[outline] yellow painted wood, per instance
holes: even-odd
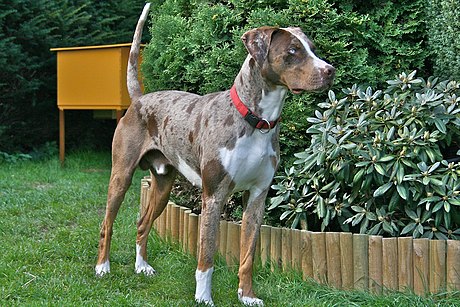
[[[58,99],[57,103],[60,110],[69,109],[87,109],[91,110],[108,109],[119,110],[128,109],[130,102],[126,84],[126,75],[128,58],[131,44],[123,44],[81,47],[63,48],[52,48],[51,51],[57,52]]]

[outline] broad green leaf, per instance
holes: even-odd
[[[270,199],[271,206],[267,209],[270,210],[271,210],[277,207],[283,200],[284,199],[283,196],[277,196]]]
[[[433,172],[435,170],[439,167],[440,163],[439,161],[430,166],[430,168],[428,170],[429,173]]]
[[[443,182],[440,180],[430,177],[428,177],[430,182],[431,183],[435,185],[439,186],[443,185]]]
[[[344,149],[349,150],[356,148],[358,146],[354,143],[346,143],[348,144],[344,144],[340,146],[340,147]]]
[[[386,172],[383,166],[379,164],[374,164],[374,166],[377,172],[383,176],[387,175],[386,174]]]
[[[412,233],[414,229],[417,225],[416,223],[409,223],[409,224],[405,226],[401,232],[401,234],[403,234]]]
[[[460,200],[456,198],[450,198],[448,201],[449,203],[456,206],[460,206]]]
[[[450,203],[447,201],[442,202],[444,203],[444,211],[446,212],[450,212]]]
[[[371,162],[369,161],[360,161],[362,162],[358,162],[354,165],[357,167],[361,167],[369,165]]]
[[[436,212],[444,206],[443,202],[441,201],[437,203],[436,202],[435,206],[434,206],[432,211],[433,213]]]
[[[382,195],[388,191],[391,187],[393,184],[393,182],[389,182],[385,184],[384,184],[374,191],[373,195],[374,197],[378,197]]]
[[[328,99],[329,97],[330,102],[334,102],[336,99],[335,93],[331,90],[329,90],[328,95]]]
[[[423,235],[424,231],[423,225],[422,224],[418,224],[416,228],[416,232],[417,232],[421,235]]]
[[[395,209],[399,204],[399,194],[397,193],[393,193],[391,198],[389,202],[389,205],[388,210],[391,211],[395,210]]]
[[[407,188],[403,185],[397,185],[396,187],[399,195],[401,195],[399,196],[405,200],[407,200],[408,194],[409,192]]]
[[[418,218],[417,214],[413,211],[407,208],[405,208],[405,212],[410,218],[414,220],[418,219]]]
[[[397,171],[396,173],[396,177],[398,184],[401,184],[403,181],[405,176],[404,175],[404,167],[398,163],[397,165],[399,166]]]
[[[324,200],[321,196],[319,199],[318,208],[318,214],[319,218],[323,218],[324,217],[326,212],[326,208]]]
[[[436,127],[441,133],[446,134],[446,126],[442,120],[438,118],[434,118],[434,123]]]
[[[361,179],[364,174],[365,170],[366,169],[362,168],[354,175],[353,180],[353,185],[354,185]]]
[[[284,211],[280,217],[280,220],[284,220],[286,217],[292,213],[292,211],[288,210],[286,211]]]
[[[395,156],[391,155],[387,155],[389,156],[385,156],[379,159],[377,162],[388,162],[394,160]]]
[[[356,212],[360,213],[364,213],[366,210],[363,208],[359,206],[351,206],[352,209]]]

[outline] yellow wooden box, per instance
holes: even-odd
[[[57,52],[57,105],[60,110],[68,109],[105,110],[109,109],[116,110],[123,110],[128,108],[130,104],[130,100],[126,83],[126,72],[128,59],[131,43],[121,44],[80,47],[62,48],[53,48],[49,50]]]

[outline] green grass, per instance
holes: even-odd
[[[152,233],[149,240],[149,261],[159,273],[154,278],[134,274],[136,222],[139,204],[140,178],[146,174],[138,171],[115,223],[111,255],[111,274],[102,278],[97,278],[94,273],[100,224],[104,215],[106,192],[110,171],[110,155],[106,153],[79,152],[68,154],[65,168],[61,168],[58,159],[40,162],[25,161],[12,164],[0,164],[0,306],[194,306],[194,274],[197,260],[164,242]],[[298,273],[273,273],[267,268],[257,267],[255,271],[255,290],[268,306],[460,306],[460,297],[458,293],[421,298],[410,293],[390,293],[382,297],[358,291],[342,291],[303,281]],[[239,306],[236,294],[238,281],[235,267],[226,268],[218,259],[213,278],[213,298],[217,306]]]

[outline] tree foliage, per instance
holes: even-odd
[[[417,69],[422,72],[426,68],[424,63],[427,55],[424,44],[425,32],[423,1],[404,0],[397,3],[393,1],[358,1],[354,0],[340,1],[319,0],[315,1],[294,0],[282,1],[237,0],[221,1],[197,1],[165,0],[152,7],[150,34],[152,38],[144,53],[144,60],[142,70],[147,91],[170,89],[180,89],[202,94],[230,88],[247,53],[239,39],[246,30],[264,25],[284,26],[300,26],[315,43],[318,55],[337,67],[336,88],[344,87],[354,83],[369,85],[376,85],[393,76],[395,71]],[[307,146],[307,139],[304,132],[308,126],[305,115],[312,112],[315,101],[324,99],[325,95],[304,95],[300,97],[290,97],[283,112],[281,143],[285,163],[293,153],[301,150]]]
[[[460,4],[460,0],[431,0],[426,2],[428,3],[427,15],[429,19],[428,26],[428,46],[434,56],[430,59],[433,63],[434,75],[447,79],[460,80]]]

